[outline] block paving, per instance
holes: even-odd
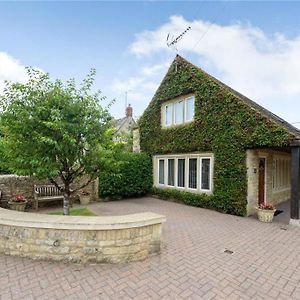
[[[102,264],[98,265],[79,265],[30,260],[23,258],[0,255],[0,300],[13,299],[205,299],[300,299],[300,228],[291,227],[280,223],[264,224],[252,218],[245,218],[222,214],[217,212],[165,201],[150,197],[143,198],[90,204],[89,207],[100,215],[115,215],[149,211],[167,215],[167,222],[163,225],[162,248],[160,256],[153,256],[143,261],[117,265]]]

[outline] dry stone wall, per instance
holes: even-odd
[[[7,202],[12,199],[18,194],[23,194],[29,202],[29,205],[34,199],[34,185],[45,184],[52,184],[47,180],[40,180],[34,177],[11,175],[0,175],[0,189],[2,192],[1,204],[5,207]],[[98,200],[98,179],[88,185],[85,189],[89,190],[91,194],[91,200],[95,201]],[[73,189],[77,187],[86,179],[82,178],[82,179],[76,182],[72,187]]]

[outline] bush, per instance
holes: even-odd
[[[156,195],[162,199],[169,200],[186,204],[187,205],[200,207],[204,208],[215,209],[214,206],[214,198],[212,195],[202,194],[196,194],[188,192],[176,191],[178,190],[164,188],[164,189],[154,187],[151,192],[155,195]]]
[[[152,184],[152,162],[150,156],[143,153],[120,152],[115,154],[115,162],[111,168],[100,171],[99,176],[99,195],[104,198],[118,199],[119,198],[141,196],[147,194],[151,190]]]

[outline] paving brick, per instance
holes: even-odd
[[[170,299],[174,300],[191,299],[300,299],[300,229],[289,227],[284,231],[280,229],[281,224],[264,224],[250,218],[242,218],[223,214],[212,211],[146,197],[144,198],[90,204],[90,208],[100,215],[118,215],[149,211],[167,215],[167,222],[163,225],[161,255],[151,257],[143,261],[117,265],[101,264],[77,265],[40,261],[0,255],[0,300],[19,299],[129,299]],[[225,249],[233,250],[233,254],[224,253]]]

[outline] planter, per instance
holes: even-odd
[[[258,219],[262,222],[264,222],[269,223],[273,221],[274,214],[276,210],[277,209],[262,209],[258,208],[258,211],[257,216],[258,214]]]
[[[90,201],[90,195],[80,195],[80,204],[83,205],[87,205]]]
[[[17,202],[15,201],[8,201],[9,208],[12,210],[21,211],[25,211],[26,205],[28,201]]]

